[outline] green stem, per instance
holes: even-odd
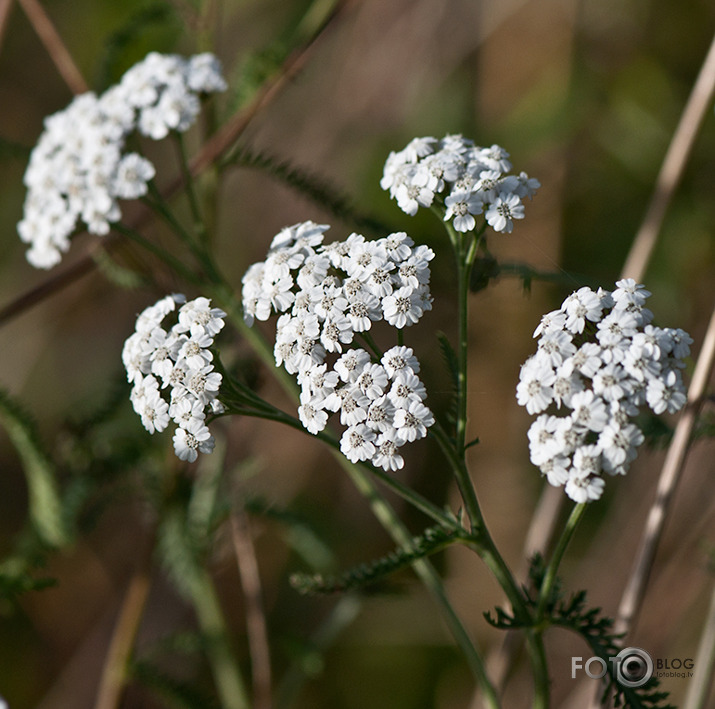
[[[588,503],[579,503],[574,506],[559,539],[544,575],[539,593],[539,597],[534,620],[537,624],[542,621],[551,598],[558,571],[561,561],[579,523],[587,509]]]
[[[526,632],[527,647],[531,661],[534,678],[534,694],[532,704],[532,709],[549,709],[550,703],[550,684],[547,661],[542,636],[542,631],[531,629]]]
[[[500,704],[494,687],[487,674],[485,664],[480,653],[475,646],[448,598],[441,578],[429,561],[421,559],[412,563],[413,569],[422,582],[438,603],[445,621],[466,659],[475,678],[482,690],[486,706],[490,709],[499,709]],[[412,551],[411,535],[401,522],[392,508],[375,487],[371,479],[359,468],[349,462],[340,452],[334,452],[336,459],[349,476],[360,493],[367,499],[374,514],[396,543],[405,550]]]
[[[149,195],[144,197],[143,201],[161,217],[172,230],[184,243],[201,266],[209,280],[215,283],[222,280],[217,272],[213,261],[206,250],[186,230],[173,213],[159,191],[153,181],[149,181]]]
[[[477,497],[463,459],[460,458],[455,449],[455,443],[444,430],[439,422],[435,421],[434,425],[429,430],[429,434],[436,439],[448,461],[458,486],[469,519],[472,533],[484,527],[483,519]]]
[[[212,285],[209,295],[225,309],[229,318],[260,358],[274,374],[286,392],[296,400],[298,392],[296,384],[284,369],[275,367],[272,349],[258,332],[248,327],[243,319],[241,306],[228,283],[223,279],[210,254],[194,243],[193,239],[186,233],[162,200],[153,192],[155,198],[146,200],[164,219],[186,243],[202,265]],[[472,641],[447,597],[440,577],[429,562],[423,559],[413,563],[414,570],[435,599],[452,634],[465,656],[477,682],[481,685],[489,709],[498,709],[499,704],[495,689],[488,678],[482,657]],[[334,455],[341,466],[348,474],[360,493],[365,497],[376,517],[397,544],[407,550],[411,550],[411,536],[395,512],[375,486],[368,472],[347,460],[338,450],[334,450]],[[218,645],[214,657],[217,678],[227,686],[231,684],[230,667],[225,649]],[[220,617],[215,597],[209,593],[201,605],[201,612],[208,623],[217,622]],[[410,492],[408,496],[411,502],[419,504],[421,510],[435,518],[436,508],[426,500],[421,501],[416,493]],[[391,488],[399,494],[407,492],[404,487],[392,479]],[[455,521],[439,511],[438,520],[453,526]],[[177,271],[183,274],[187,269],[177,262]],[[403,332],[398,330],[398,343],[403,344]],[[253,412],[267,418],[268,410]],[[386,482],[390,479],[385,475],[382,482]]]
[[[132,228],[120,223],[113,223],[111,228],[130,239],[154,255],[188,282],[196,285],[199,281],[196,275],[182,262],[169,252],[145,238],[138,232]]]
[[[438,523],[449,529],[455,529],[459,527],[457,521],[411,488],[403,484],[396,478],[385,473],[364,461],[360,466],[376,477],[387,487],[404,500]],[[303,426],[299,419],[288,414],[261,399],[260,405],[249,408],[226,401],[227,409],[224,415],[241,415],[266,419],[284,424],[307,435],[312,435],[325,443],[335,451],[344,459],[340,450],[340,444],[338,440],[327,432],[312,434]]]
[[[198,568],[191,584],[192,599],[200,627],[207,639],[207,654],[223,709],[248,709],[249,705],[244,684],[238,668],[238,664],[228,639],[228,631],[212,579],[203,568]]]
[[[446,595],[440,576],[429,562],[423,559],[415,562],[412,568],[435,599],[455,640],[460,647],[472,671],[484,694],[488,709],[498,709],[499,703],[495,689],[488,677],[482,656],[474,644]],[[333,447],[333,453],[338,463],[347,473],[360,493],[365,497],[374,515],[400,547],[410,550],[411,536],[402,524],[394,510],[376,487],[367,470],[347,460],[340,451],[336,441],[330,439],[327,435],[322,439]],[[235,297],[226,284],[215,284],[214,294],[232,321],[274,373],[286,392],[297,400],[297,386],[284,369],[275,367],[272,351],[260,334],[245,324]],[[393,478],[370,468],[370,472],[396,493],[438,522],[454,527],[454,520],[425,499]],[[279,410],[278,419],[300,430],[305,431],[301,423]]]
[[[378,359],[382,357],[382,353],[380,349],[375,342],[371,335],[367,331],[359,334],[367,346]]]
[[[207,232],[204,219],[201,210],[197,193],[195,179],[189,168],[189,164],[184,135],[179,132],[175,132],[179,153],[180,163],[183,178],[194,225],[194,231],[200,244],[205,245],[207,238]]]

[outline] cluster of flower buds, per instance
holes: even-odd
[[[217,58],[211,54],[200,54],[187,59],[174,55],[151,54],[127,71],[119,83],[98,96],[90,92],[77,96],[67,108],[46,118],[43,132],[33,150],[24,178],[27,189],[23,218],[17,226],[22,242],[30,244],[26,257],[33,266],[46,269],[55,266],[69,247],[70,239],[80,219],[91,233],[104,236],[121,217],[118,200],[135,199],[147,194],[147,184],[156,174],[152,163],[137,153],[124,151],[127,136],[135,131],[156,140],[166,137],[170,131],[185,131],[193,124],[200,110],[200,95],[226,89]]]
[[[135,332],[125,341],[122,356],[128,379],[133,385],[130,400],[148,432],[163,431],[173,421],[177,427],[173,438],[176,455],[182,460],[195,461],[199,452],[210,453],[214,447],[214,440],[206,424],[207,413],[221,413],[223,409],[217,397],[223,375],[214,371],[212,347],[214,336],[223,328],[225,313],[217,308],[211,308],[209,299],[201,297],[186,303],[183,295],[175,294],[164,298],[146,309],[137,317]],[[177,321],[168,331],[162,327],[165,317],[175,311],[179,305]]]
[[[405,233],[395,233],[373,242],[356,233],[344,241],[322,245],[327,226],[307,222],[285,228],[274,238],[266,260],[252,265],[243,277],[243,310],[248,324],[278,314],[275,349],[276,364],[296,376],[301,388],[300,420],[314,435],[325,428],[329,412],[340,412],[340,421],[346,428],[341,439],[341,449],[351,461],[368,460],[386,470],[402,468],[404,461],[398,450],[404,444],[423,437],[435,420],[424,402],[426,391],[418,376],[419,362],[409,347],[390,348],[377,362],[364,349],[351,346],[356,335],[370,330],[374,321],[385,320],[398,329],[415,324],[431,306],[429,262],[435,255],[427,246],[416,246]],[[333,353],[338,358],[330,368],[326,359]]]
[[[462,232],[472,231],[476,225],[475,216],[484,213],[486,221],[495,231],[512,233],[514,220],[524,218],[523,198],[532,196],[541,184],[522,171],[518,176],[506,174],[512,169],[508,154],[501,146],[480,147],[460,135],[449,135],[439,140],[432,137],[414,138],[402,151],[390,153],[385,165],[381,185],[407,214],[414,215],[420,207],[431,207],[438,197],[442,200],[446,209],[444,220],[451,221],[455,230]]]
[[[578,503],[598,499],[604,488],[603,474],[625,474],[645,437],[633,420],[646,403],[654,413],[675,412],[685,404],[686,398],[681,372],[692,340],[683,330],[651,326],[652,313],[643,306],[650,293],[632,279],[617,281],[614,292],[582,288],[567,297],[560,309],[544,315],[534,334],[539,339],[537,352],[522,365],[516,399],[531,414],[541,414],[529,429],[530,457],[553,486],[565,486],[566,493]]]

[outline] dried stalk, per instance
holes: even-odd
[[[683,709],[705,709],[712,684],[715,670],[715,589],[714,587],[708,614],[695,659],[693,676],[688,686]]]
[[[632,278],[640,283],[643,279],[668,207],[679,184],[698,132],[706,113],[710,108],[715,89],[715,38],[710,47],[663,161],[646,214],[632,244],[621,272],[621,278]],[[522,567],[519,574],[523,578],[526,574],[527,560],[536,553],[545,553],[551,544],[565,499],[562,489],[545,485],[527,533],[524,546]],[[490,666],[499,674],[494,675],[498,686],[503,682],[515,650],[513,643],[506,638],[498,655],[490,659]]]
[[[119,709],[126,680],[126,670],[151,586],[151,562],[153,550],[153,541],[148,541],[139,564],[130,581],[112,637],[103,669],[94,709]]]
[[[79,94],[87,92],[89,88],[57,30],[42,6],[39,0],[18,0],[33,28],[43,44],[56,68],[73,94]]]
[[[715,38],[714,38],[692,90],[663,162],[647,212],[630,250],[623,269],[624,277],[630,277],[640,282],[646,269],[666,212],[679,183],[706,113],[711,110],[713,98],[715,94]]]
[[[13,0],[0,0],[0,46],[1,46],[5,35],[11,10],[13,6]]]
[[[656,550],[671,505],[673,494],[681,475],[694,426],[702,407],[715,360],[715,311],[714,309],[702,346],[688,392],[686,407],[680,417],[663,465],[656,493],[656,498],[650,510],[634,565],[619,606],[615,627],[615,633],[628,633],[635,621],[641,606]]]
[[[271,661],[266,621],[263,603],[260,576],[249,522],[244,512],[240,511],[231,516],[232,540],[240,575],[240,579],[246,606],[246,628],[251,660],[251,669],[253,688],[253,709],[271,709],[272,699]]]

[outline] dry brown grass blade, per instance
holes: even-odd
[[[673,495],[683,469],[693,430],[704,401],[715,360],[715,311],[714,309],[699,355],[688,392],[687,404],[679,419],[674,436],[667,453],[658,483],[655,500],[650,510],[632,571],[620,602],[615,627],[615,633],[628,633],[637,618],[641,606],[656,550],[671,506]]]
[[[0,45],[1,47],[5,34],[9,18],[13,5],[13,0],[0,0]]]
[[[18,0],[33,28],[47,51],[55,66],[67,85],[74,94],[86,93],[89,88],[57,30],[42,6],[39,0]]]
[[[708,698],[713,681],[713,674],[715,670],[715,588],[713,588],[708,615],[695,659],[693,677],[689,685],[682,709],[706,709]]]
[[[339,3],[325,22],[307,42],[288,57],[277,75],[263,86],[249,106],[237,113],[204,145],[191,162],[191,173],[196,176],[219,159],[238,139],[256,115],[267,106],[296,75],[308,60],[319,38],[338,20],[351,4],[351,0]],[[0,327],[51,295],[67,287],[95,269],[96,265],[93,254],[98,249],[110,246],[120,235],[112,234],[100,241],[94,241],[73,264],[22,294],[0,309]],[[184,184],[180,176],[163,190],[163,197],[169,198],[178,192]],[[138,223],[132,220],[128,226],[136,227]]]
[[[623,269],[623,277],[632,278],[640,282],[645,272],[669,205],[680,181],[705,115],[711,109],[715,90],[715,38],[714,38],[692,90],[663,162],[645,217],[632,245]]]
[[[680,181],[705,114],[710,108],[715,90],[715,38],[710,47],[670,144],[659,173],[651,200],[622,269],[621,278],[632,278],[640,282],[643,278],[664,219],[665,214]],[[565,500],[563,490],[546,485],[543,491],[528,529],[524,546],[522,567],[519,574],[523,579],[527,568],[526,560],[538,552],[543,554],[551,545]],[[503,657],[494,657],[494,670],[503,677],[509,665],[509,661]],[[507,653],[512,644],[506,644],[502,652]]]
[[[714,38],[665,157],[644,219],[637,233],[621,273],[621,278],[631,278],[642,281],[668,206],[678,185],[705,113],[709,110],[715,90],[715,42]],[[528,554],[545,550],[552,539],[564,497],[561,490],[547,485],[532,521],[524,548]]]
[[[94,709],[117,709],[120,705],[126,680],[126,670],[144,610],[151,586],[151,569],[154,537],[153,533],[146,543],[137,568],[129,583],[115,627],[105,661]]]
[[[261,582],[251,529],[246,514],[241,510],[231,516],[232,539],[238,567],[246,608],[246,630],[251,660],[251,672],[253,683],[253,709],[271,709],[272,704],[271,673],[271,661],[266,620],[262,598]]]

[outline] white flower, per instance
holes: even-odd
[[[349,351],[340,357],[335,364],[334,368],[344,382],[354,383],[360,375],[365,367],[370,361],[370,357],[368,353],[361,349],[354,349]]]
[[[497,196],[495,200],[491,203],[485,214],[486,220],[495,231],[511,233],[513,230],[513,219],[524,219],[524,207],[516,193],[503,196]]]
[[[366,292],[364,295],[359,296],[351,301],[346,313],[354,332],[364,332],[370,329],[373,321],[379,320],[381,317],[380,302],[378,298]]]
[[[402,183],[397,186],[395,190],[395,195],[399,207],[406,213],[411,216],[415,215],[419,207],[430,207],[434,198],[434,193],[428,188],[413,184],[408,184]]]
[[[212,354],[208,349],[213,343],[213,338],[209,333],[217,333],[223,326],[224,312],[209,307],[210,303],[205,297],[186,303],[183,295],[172,295],[162,299],[142,312],[137,319],[135,332],[125,342],[122,355],[128,378],[134,384],[130,397],[135,411],[141,416],[143,424],[150,433],[164,431],[171,418],[180,427],[174,436],[175,451],[181,459],[194,461],[199,452],[212,452],[214,441],[204,423],[207,409],[214,413],[221,413],[223,408],[217,398],[222,379],[221,373],[213,371]],[[179,303],[184,303],[179,310],[178,321],[167,331],[161,327],[166,316],[173,312]],[[186,330],[193,333],[190,338],[185,335]],[[161,379],[160,389],[157,377]]]
[[[356,381],[356,386],[371,400],[379,399],[385,392],[388,381],[388,376],[383,366],[378,364],[367,364]]]
[[[546,460],[538,465],[541,471],[546,476],[549,483],[553,486],[562,486],[569,480],[569,468],[571,463],[570,459],[564,456],[556,456]]]
[[[636,458],[637,454],[636,448],[643,442],[644,437],[640,429],[633,424],[628,424],[622,427],[614,422],[607,425],[600,434],[597,445],[601,448],[603,467],[609,474],[625,474],[628,464]]]
[[[398,452],[399,445],[389,437],[383,434],[375,441],[376,449],[372,461],[375,466],[382,467],[385,471],[390,470],[394,471],[404,467],[404,459]]]
[[[427,435],[427,428],[433,425],[435,420],[430,410],[420,400],[411,400],[407,408],[398,408],[395,413],[394,424],[396,431],[395,435],[398,442],[410,442],[422,438]]]
[[[337,372],[327,370],[327,364],[323,363],[303,372],[298,379],[299,384],[310,392],[314,396],[319,397],[323,399],[333,392],[338,384],[339,380],[339,376]]]
[[[457,191],[448,196],[445,200],[445,205],[447,208],[444,218],[445,221],[452,219],[454,227],[458,232],[467,232],[473,230],[476,225],[476,221],[473,215],[477,215],[482,213],[482,201],[481,197],[478,193],[463,191]]]
[[[530,452],[530,459],[535,465],[540,466],[560,453],[561,449],[561,445],[555,434],[558,428],[558,424],[562,419],[552,416],[541,414],[533,423],[528,432]]]
[[[309,398],[301,396],[301,404],[298,409],[298,413],[302,424],[310,433],[315,434],[324,429],[327,423],[328,413],[321,408],[321,401],[317,397]]]
[[[565,313],[560,310],[554,310],[542,316],[540,323],[534,331],[533,336],[534,337],[551,332],[562,330],[565,325],[567,317]]]
[[[409,287],[402,287],[395,291],[390,295],[385,297],[382,301],[382,307],[385,318],[390,324],[400,329],[413,324],[418,321],[424,309],[421,304],[419,294],[413,289]]]
[[[182,398],[173,401],[169,408],[169,414],[174,422],[181,428],[190,429],[204,423],[206,417],[204,405],[198,399],[186,398]]]
[[[199,452],[206,453],[211,453],[215,445],[215,441],[211,435],[207,426],[196,424],[190,424],[190,428],[177,428],[174,434],[173,440],[175,452],[178,458],[190,462],[194,462],[197,458]]]
[[[387,396],[384,395],[376,399],[372,400],[369,406],[365,423],[374,430],[382,432],[394,431],[394,424],[395,406]]]
[[[114,194],[123,199],[135,199],[146,194],[148,190],[147,182],[155,176],[155,168],[148,160],[135,153],[125,155],[119,162],[114,179],[113,190]]]
[[[522,365],[516,399],[531,413],[539,413],[553,404],[566,415],[559,416],[540,415],[528,431],[530,457],[553,485],[565,485],[565,491],[575,501],[584,502],[600,498],[604,487],[602,473],[625,474],[644,438],[643,433],[631,420],[639,414],[639,407],[647,403],[656,414],[677,411],[686,403],[686,396],[681,373],[683,362],[674,352],[675,339],[684,343],[678,354],[687,355],[690,337],[681,331],[656,328],[649,324],[652,314],[643,306],[650,293],[634,281],[623,279],[613,294],[600,289],[596,292],[583,288],[567,297],[560,309],[544,316],[534,335],[539,337],[537,352]],[[573,339],[581,344],[576,350]]]
[[[567,315],[565,325],[568,330],[573,333],[583,333],[586,319],[595,323],[600,320],[603,308],[600,297],[594,292],[590,288],[584,287],[569,296],[564,302],[562,309]]]
[[[553,400],[553,390],[552,385],[555,380],[555,373],[548,365],[547,361],[537,356],[533,356],[521,367],[520,379],[517,389],[517,400],[520,405],[525,406],[530,414],[539,413],[545,410]]]
[[[566,484],[565,489],[566,494],[573,500],[578,503],[583,503],[599,499],[601,497],[605,484],[603,479],[597,476],[580,477],[576,476],[571,476]]]
[[[627,304],[635,304],[641,307],[652,293],[646,290],[644,285],[638,283],[633,279],[628,278],[620,280],[616,282],[616,290],[611,294],[615,302],[614,309],[625,309]]]
[[[415,356],[412,348],[401,346],[395,346],[385,352],[380,361],[390,377],[394,379],[397,374],[404,372],[419,373],[420,369],[419,362]]]
[[[665,412],[674,413],[682,408],[685,404],[687,399],[682,382],[678,372],[671,370],[663,378],[651,379],[648,383],[646,391],[646,397],[648,404],[655,414],[659,414]]]
[[[346,426],[354,426],[366,420],[370,399],[363,394],[359,389],[352,387],[350,388],[344,388],[336,392],[340,399],[340,423]],[[326,408],[335,394],[332,394],[326,401]]]
[[[632,384],[625,369],[621,366],[617,364],[608,364],[597,371],[593,378],[593,391],[607,401],[614,401],[625,397],[627,393],[632,390]]]
[[[359,461],[370,459],[375,454],[375,447],[374,442],[376,437],[376,433],[363,424],[356,424],[347,428],[343,434],[340,441],[341,450],[344,454],[351,462],[355,463]]]
[[[542,334],[538,347],[538,352],[543,360],[547,362],[552,366],[557,367],[563,363],[565,359],[575,353],[576,348],[569,333],[561,330],[550,330]]]
[[[420,379],[412,372],[404,370],[395,374],[393,378],[393,384],[388,393],[388,397],[397,408],[407,408],[412,401],[423,401],[426,397],[426,389]]]
[[[320,333],[320,340],[322,344],[327,352],[342,352],[342,345],[352,342],[354,335],[350,320],[344,314],[340,314],[325,320]]]
[[[154,177],[154,167],[147,159],[135,153],[123,153],[130,133],[138,131],[156,139],[164,138],[170,129],[185,130],[193,123],[201,107],[189,77],[202,73],[204,78],[198,80],[203,92],[221,90],[220,67],[214,55],[203,55],[194,62],[177,56],[152,53],[126,72],[120,83],[99,96],[89,92],[78,96],[63,110],[46,118],[43,132],[32,152],[24,180],[28,189],[22,221],[18,225],[19,237],[30,246],[26,256],[32,265],[41,268],[49,268],[57,264],[69,247],[69,237],[81,220],[92,234],[105,235],[122,216],[117,199],[135,199],[146,194],[148,181]]]
[[[606,426],[609,416],[605,401],[600,397],[595,394],[592,389],[577,393],[572,397],[570,406],[573,410],[572,418],[574,422],[583,428],[597,432],[601,431]]]

